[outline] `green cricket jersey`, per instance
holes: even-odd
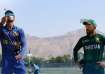
[[[97,34],[93,36],[85,36],[81,38],[80,39],[76,45],[73,51],[74,58],[75,62],[78,61],[78,51],[82,46],[84,50],[84,62],[93,62],[102,61],[103,53],[104,52],[105,38],[104,36],[100,34]]]

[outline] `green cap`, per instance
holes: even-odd
[[[97,25],[95,21],[96,20],[90,19],[84,19],[83,21],[82,19],[82,24],[85,25],[86,25],[86,23],[90,24],[96,27]]]

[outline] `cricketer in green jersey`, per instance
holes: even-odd
[[[75,63],[79,65],[80,67],[82,64],[83,70],[83,74],[104,74],[105,61],[104,63],[103,58],[103,57],[105,42],[105,37],[103,35],[96,33],[96,27],[97,25],[95,21],[91,19],[84,19],[86,20],[82,21],[82,24],[85,26],[86,32],[87,35],[83,37],[80,38],[78,42],[74,48],[73,53]],[[78,52],[83,46],[84,54],[82,62],[79,62],[78,59]]]

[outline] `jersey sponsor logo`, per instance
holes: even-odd
[[[19,33],[14,31],[13,34],[16,38],[17,37],[19,36]]]
[[[96,45],[90,45],[84,46],[86,50],[89,50],[100,49],[100,45],[98,44],[94,44]]]

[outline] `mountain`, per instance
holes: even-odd
[[[31,52],[33,56],[37,57],[46,58],[53,56],[53,57],[65,55],[63,54],[70,54],[72,56],[73,49],[75,45],[79,39],[81,37],[85,35],[85,30],[83,29],[78,29],[80,30],[73,31],[68,33],[61,36],[51,37],[43,38],[27,35],[26,34],[27,44],[27,50],[31,50],[29,51]],[[97,31],[100,33],[102,32]]]
[[[55,56],[53,57],[57,56],[61,56],[65,54],[69,54],[72,55],[73,48],[74,46],[77,42],[80,37],[85,35],[85,30],[83,29],[78,29],[80,30],[70,32],[66,34],[61,36],[53,37],[42,38],[31,36],[27,36],[27,40],[28,50],[30,50],[30,52],[31,52],[33,56],[47,58],[48,57]]]

